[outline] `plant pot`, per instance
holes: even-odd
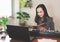
[[[19,19],[19,25],[23,25],[22,26],[26,25],[26,21],[21,19],[20,21]]]

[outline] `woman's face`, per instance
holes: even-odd
[[[37,13],[39,17],[40,15],[41,19],[44,15],[44,12],[42,8],[40,6],[38,9],[37,7]]]

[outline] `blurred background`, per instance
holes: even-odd
[[[20,9],[20,5],[21,6],[18,0],[12,0],[14,1],[10,1],[12,2],[11,7],[12,11],[10,12],[12,12],[10,16],[11,16],[12,14],[13,18],[9,18],[8,24],[18,24],[19,22],[18,18],[17,20],[16,18],[17,14],[16,13],[21,10],[21,11],[25,11],[25,12],[29,13],[30,17],[28,21],[27,20],[28,23],[26,24],[31,25],[34,21],[34,19],[36,14],[35,10],[36,12],[36,6],[39,4],[43,4],[41,3],[45,4],[46,7],[49,15],[51,17],[53,17],[53,19],[55,26],[55,30],[56,30],[60,31],[60,0],[31,0],[31,7],[27,7]],[[6,0],[5,2],[7,2]],[[13,21],[14,21],[14,22],[13,23]]]

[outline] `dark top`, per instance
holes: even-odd
[[[52,18],[51,17],[47,17],[47,20],[45,28],[48,30],[48,29],[53,30],[54,30],[54,23]],[[38,25],[41,24],[42,24],[42,23],[41,19],[38,24]]]

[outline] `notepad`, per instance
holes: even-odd
[[[47,39],[43,38],[45,39],[38,39],[38,42],[57,42],[57,40]]]

